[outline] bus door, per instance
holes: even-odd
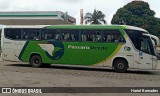
[[[142,69],[152,69],[152,65],[153,67],[152,63],[153,65],[153,61],[152,61],[154,57],[154,55],[153,57],[154,51],[151,39],[149,38],[151,37],[145,36],[143,35],[141,39],[141,51],[139,53],[139,62],[140,60],[139,68]]]

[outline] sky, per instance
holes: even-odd
[[[57,11],[68,12],[68,14],[75,18],[76,18],[76,24],[79,25],[80,23],[80,9],[83,9],[84,11],[84,13],[91,12],[89,13],[93,13],[93,10],[96,9],[101,11],[106,15],[105,19],[107,22],[107,24],[111,24],[110,23],[114,14],[116,13],[117,9],[121,8],[121,7],[134,0],[0,0],[0,11]],[[156,15],[155,16],[160,18],[160,1],[158,0],[142,0],[149,3],[151,9],[155,11],[156,13]]]

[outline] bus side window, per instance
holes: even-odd
[[[112,42],[113,41],[112,36],[112,35],[107,34],[106,42],[107,41],[108,42]]]
[[[28,39],[28,30],[26,29],[22,29],[22,39],[26,39],[24,40]]]
[[[75,41],[75,39],[74,34],[71,33],[70,35],[70,39],[71,41]]]
[[[70,32],[69,36],[70,35],[69,37],[70,41],[79,41],[79,34],[78,30],[70,30],[69,34]]]
[[[60,33],[61,31],[60,30],[56,30],[55,32],[55,36],[54,39],[56,40],[60,40]]]
[[[66,41],[69,40],[69,32],[66,30],[61,30],[61,39],[62,41]]]
[[[22,39],[27,40],[34,40],[38,38],[39,38],[37,34],[37,29],[33,29],[27,28],[29,29],[22,29]]]
[[[76,30],[70,30],[64,29],[66,30],[61,30],[61,40],[64,41],[70,41],[74,42],[75,41],[79,41],[79,32],[76,32]]]
[[[87,41],[86,32],[83,31],[81,34],[81,41]]]
[[[48,38],[48,34],[45,34],[44,37],[45,40],[49,39]]]
[[[17,40],[20,39],[21,39],[21,29],[12,29],[8,28],[10,29],[5,29],[5,34],[6,38],[11,39],[16,39],[14,40],[18,39]]]
[[[141,41],[141,51],[146,53],[151,54],[151,50],[149,46],[149,42],[147,38],[142,38]]]
[[[122,35],[119,30],[103,30],[103,34],[102,39],[103,42],[125,42],[125,40],[123,36]]]
[[[60,40],[60,33],[56,33],[55,38],[56,40]]]
[[[36,33],[34,36],[34,40],[40,40],[40,29],[39,31],[37,28]]]
[[[96,32],[93,32],[96,30],[87,30],[87,41],[94,42],[96,41],[96,34],[95,36]]]
[[[18,29],[13,31],[16,31],[14,32],[15,34],[14,38],[17,39],[21,39],[21,31],[22,30]]]
[[[136,49],[141,50],[141,44],[142,32],[140,31],[127,29],[125,31],[129,37],[131,41],[135,47]]]
[[[91,35],[87,35],[87,41],[93,41],[93,37],[92,39]]]
[[[70,34],[71,40],[72,41],[77,41],[75,38],[75,34]]]
[[[43,31],[43,39],[45,40],[54,39],[55,32],[53,31],[55,30],[50,29],[46,29],[44,30]]]
[[[101,42],[102,36],[101,35],[101,31],[97,31],[96,34],[96,40],[97,42]]]
[[[69,39],[69,35],[70,37],[69,33],[63,33],[64,35],[63,39],[64,41],[68,41]]]
[[[125,40],[122,35],[121,37],[120,35],[119,42],[125,42]]]

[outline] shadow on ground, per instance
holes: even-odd
[[[58,65],[52,65],[50,66],[45,66],[42,68],[54,69],[58,69],[73,70],[78,70],[89,71],[93,71],[108,72],[115,72],[116,73],[114,70],[108,67],[98,68],[88,67],[74,66],[68,66],[64,65],[66,66]],[[144,70],[143,71],[141,70],[129,70],[125,73],[130,74],[140,74],[153,75],[157,75],[157,73],[160,74],[160,71],[158,70],[153,70],[155,71],[151,70],[146,70],[148,71]],[[30,68],[32,67],[28,64],[11,64],[7,65],[4,66],[8,66],[21,67],[26,67]],[[121,74],[123,74],[122,72]]]

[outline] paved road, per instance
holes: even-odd
[[[33,68],[28,65],[28,64],[16,62],[10,62],[0,61],[0,71],[1,71],[0,75],[1,77],[0,82],[0,86],[11,87],[62,87],[159,87],[160,85],[160,63],[156,70],[152,71],[143,71],[131,70],[126,73],[117,73],[110,69],[89,68],[66,67],[58,66],[52,66],[48,68]],[[73,93],[71,94],[45,94],[47,96],[54,96],[52,95],[59,96],[81,96],[83,95],[88,96],[92,95],[97,96],[97,95],[104,96],[108,95],[117,96],[135,96],[139,95],[144,96],[159,96],[160,94],[103,94],[105,93],[89,94],[90,93],[84,94]],[[35,95],[39,96],[43,96],[44,94],[0,94],[0,96],[28,96],[35,96]]]

